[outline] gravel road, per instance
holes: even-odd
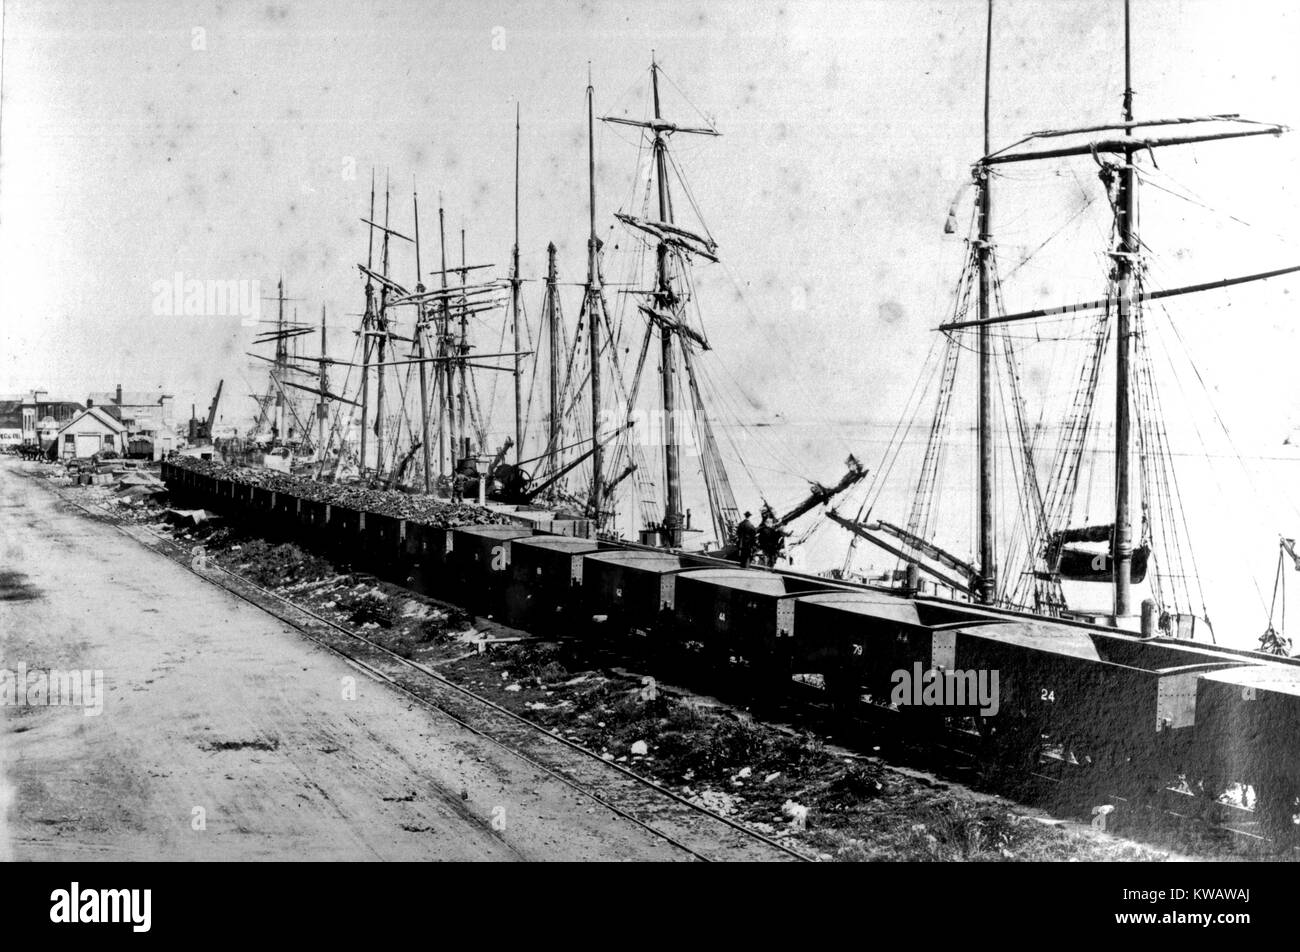
[[[93,689],[82,695],[82,705],[49,706],[29,690],[28,703],[0,705],[0,859],[329,860],[663,860],[689,857],[508,753],[406,699],[304,639],[290,627],[62,503],[41,485],[40,466],[0,460],[0,690],[26,665],[28,684],[49,670],[102,672],[102,713],[93,716]]]

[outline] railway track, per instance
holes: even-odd
[[[195,562],[187,548],[143,525],[124,523],[109,509],[96,505],[93,509],[52,484],[46,484],[65,503],[106,524],[207,581],[275,617],[376,680],[439,713],[632,824],[665,841],[696,861],[814,861],[816,857],[690,800],[672,790],[554,732],[447,678],[433,669],[398,654],[371,639],[212,562]]]
[[[540,770],[552,763],[567,774],[559,779],[588,785],[604,805],[626,804],[632,823],[656,822],[655,832],[691,853],[690,823],[668,824],[657,819],[665,799],[677,802],[675,809],[710,815],[714,824],[725,823],[733,830],[717,843],[736,839],[745,844],[745,831],[764,845],[747,844],[759,852],[777,850],[783,858],[811,859],[797,850],[688,801],[656,783],[575,744],[441,676],[437,671],[397,655],[370,639],[231,572],[220,569],[202,576],[274,615],[383,680],[408,693],[431,693],[430,685],[438,685],[437,697],[417,698],[471,728],[481,721],[483,735],[508,741],[507,749],[534,758]],[[1276,847],[1261,831],[1254,811],[1221,803],[1216,817],[1206,817],[1202,802],[1184,792],[1165,787],[1148,800],[1130,801],[1094,784],[1098,777],[1084,778],[1068,758],[1045,753],[1029,778],[1031,791],[1008,793],[1013,799],[1063,818],[1088,816],[1093,806],[1109,805],[1106,826],[1129,839],[1168,848],[1164,840],[1191,837],[1214,855],[1259,854]],[[968,731],[948,730],[940,737],[913,738],[899,728],[898,713],[865,703],[851,720],[883,740],[887,754],[871,758],[889,766],[921,769],[939,780],[981,789],[981,750],[976,736]],[[172,540],[142,526],[124,525],[111,510],[98,506],[107,522],[188,567],[189,554]],[[825,705],[806,697],[796,718],[806,726],[827,716]],[[99,519],[100,515],[52,486],[65,501]],[[597,778],[611,769],[617,782],[602,788]],[[842,737],[846,723],[841,712],[833,733]],[[570,750],[558,761],[552,748],[557,744]],[[721,858],[760,858],[742,851]],[[813,731],[828,734],[823,723]],[[484,720],[490,710],[494,721]]]

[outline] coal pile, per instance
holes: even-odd
[[[443,528],[487,524],[512,524],[511,519],[475,505],[453,502],[391,490],[382,490],[324,482],[272,471],[231,466],[208,460],[183,458],[175,461],[173,465],[217,479],[226,479],[241,485],[254,486],[304,499],[397,518]]]

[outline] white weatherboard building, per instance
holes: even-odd
[[[127,447],[127,427],[100,407],[91,407],[80,412],[59,429],[55,437],[58,459],[86,458],[104,450],[111,450],[119,454],[124,453]]]

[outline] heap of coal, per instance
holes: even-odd
[[[173,461],[175,465],[217,479],[225,479],[238,484],[254,486],[304,499],[441,527],[450,527],[486,524],[514,524],[507,517],[475,505],[453,502],[392,490],[382,490],[324,482],[269,470],[238,467],[200,459],[183,458]]]

